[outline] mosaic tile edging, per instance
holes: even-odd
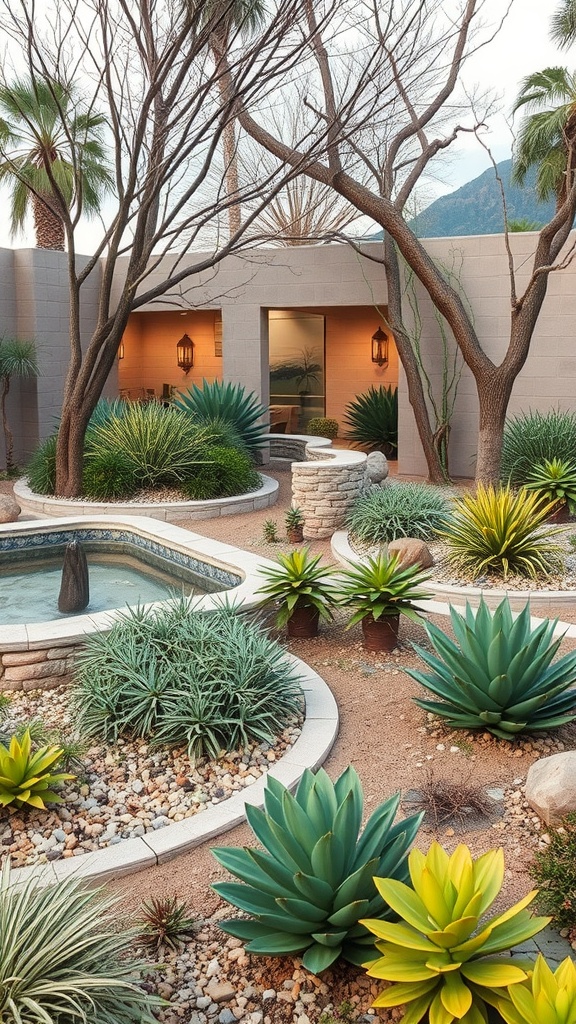
[[[246,804],[262,807],[266,776],[276,778],[291,790],[295,788],[306,768],[316,770],[326,759],[338,735],[339,718],[336,701],[326,682],[302,660],[289,654],[289,659],[299,671],[305,698],[306,714],[301,734],[291,750],[271,766],[267,773],[246,789],[196,815],[135,839],[129,839],[105,849],[66,860],[14,869],[12,875],[15,884],[27,881],[33,874],[43,886],[75,876],[95,885],[154,866],[174,858],[233,828],[244,821]]]
[[[81,524],[77,528],[68,530],[58,530],[8,536],[0,536],[0,552],[50,548],[51,546],[64,545],[76,540],[124,543],[187,568],[198,575],[207,577],[231,588],[238,586],[242,579],[240,575],[229,572],[208,562],[202,561],[172,547],[168,547],[150,538],[146,538],[134,532],[106,527],[100,528],[89,527]]]

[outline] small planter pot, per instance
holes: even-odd
[[[570,514],[567,502],[563,502],[547,517],[547,521],[551,523],[567,523],[570,519]]]
[[[362,621],[362,627],[364,638],[364,648],[370,651],[392,651],[397,647],[400,615],[383,616],[376,621],[371,615],[366,616]]]
[[[317,635],[319,622],[319,613],[318,609],[312,606],[306,606],[295,609],[287,624],[288,636],[294,638],[300,638],[304,639],[313,637]]]
[[[302,543],[304,539],[303,532],[303,526],[287,528],[287,537],[289,542],[293,544],[297,544]]]

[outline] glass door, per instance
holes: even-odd
[[[325,415],[325,319],[323,315],[287,310],[270,310],[269,316],[270,406],[271,432],[305,433],[308,422],[314,417]]]

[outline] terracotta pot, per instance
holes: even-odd
[[[287,528],[287,537],[290,543],[295,544],[302,543],[304,539],[303,534],[303,526]]]
[[[400,615],[383,616],[375,621],[371,614],[362,619],[362,627],[364,638],[364,648],[371,651],[392,651],[397,647],[398,639],[399,621]]]
[[[568,504],[564,501],[555,508],[548,516],[546,521],[553,523],[565,523],[569,521],[570,515]]]
[[[287,624],[288,636],[294,638],[308,638],[316,636],[318,632],[319,618],[319,613],[318,609],[312,606],[304,606],[295,609]]]

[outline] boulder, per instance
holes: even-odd
[[[384,453],[377,451],[368,453],[366,466],[368,478],[371,484],[378,484],[382,482],[387,478],[389,471],[388,463]]]
[[[526,790],[526,800],[536,813],[549,825],[558,823],[565,815],[576,810],[576,750],[559,753],[539,759],[531,765],[527,773]]]
[[[20,506],[16,502],[13,497],[7,494],[0,494],[0,523],[6,523],[15,522],[19,517],[21,510]]]
[[[417,565],[424,569],[431,567],[435,562],[428,547],[422,540],[413,538],[401,538],[391,541],[388,545],[388,555],[397,554],[399,557],[401,567],[406,568],[412,566]]]

